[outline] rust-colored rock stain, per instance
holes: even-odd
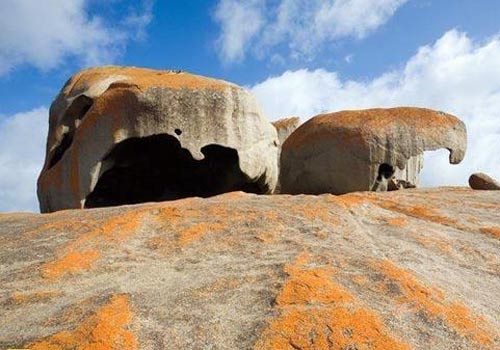
[[[307,255],[300,255],[295,263],[284,268],[289,277],[277,299],[277,304],[280,315],[269,323],[268,327],[262,334],[255,346],[255,350],[283,350],[287,349],[314,350],[330,349],[334,350],[357,349],[386,350],[397,350],[410,349],[407,345],[395,339],[386,328],[374,311],[357,304],[353,295],[333,279],[335,273],[330,266],[307,268]]]
[[[480,231],[485,234],[492,236],[492,237],[500,239],[500,227],[483,227],[485,228],[481,228]]]
[[[48,337],[32,343],[25,347],[34,350],[134,350],[138,349],[138,342],[134,333],[128,329],[132,321],[133,315],[127,295],[113,295],[108,303],[100,308],[92,315],[86,319],[73,330],[64,330]]]
[[[421,283],[408,271],[398,267],[388,260],[375,263],[375,268],[384,275],[385,280],[382,284],[382,291],[394,290],[394,285],[398,286],[399,294],[396,299],[401,303],[405,303],[412,307],[415,313],[423,313],[428,319],[433,320],[440,319],[446,322],[447,324],[454,332],[467,339],[482,349],[489,349],[493,350],[492,345],[496,335],[486,321],[480,316],[476,316],[463,304],[456,302],[447,302],[443,292],[438,289],[430,288]]]
[[[88,270],[100,256],[99,252],[95,250],[90,250],[82,252],[71,252],[53,261],[43,264],[41,267],[42,277],[49,279],[56,279],[66,274],[72,274],[80,272],[84,270]]]

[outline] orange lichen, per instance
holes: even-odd
[[[403,227],[407,226],[408,222],[408,219],[404,217],[400,217],[396,218],[387,218],[386,221],[388,225],[396,227]]]
[[[377,205],[385,209],[404,214],[408,216],[426,220],[442,225],[456,228],[460,230],[464,230],[468,229],[456,221],[458,220],[441,215],[436,209],[429,206],[409,206],[402,203],[390,200],[383,198],[385,199],[373,199],[373,202]]]
[[[287,305],[311,303],[328,303],[352,301],[352,296],[339,285],[332,280],[334,272],[332,268],[326,267],[311,269],[303,269],[301,266],[291,265],[284,268],[290,277],[285,283],[281,292],[277,299],[278,305]]]
[[[407,345],[394,339],[389,335],[387,330],[374,312],[364,307],[356,306],[354,297],[338,283],[332,280],[334,272],[329,266],[317,268],[310,268],[306,267],[309,257],[305,254],[301,254],[294,264],[286,266],[285,271],[290,275],[276,301],[281,313],[276,319],[271,321],[255,345],[255,349],[266,350],[283,350],[288,349],[315,350],[330,349],[334,350],[357,349],[385,350],[389,349],[396,350],[409,349]]]
[[[59,296],[61,296],[62,292],[52,290],[50,291],[25,292],[16,292],[12,293],[9,300],[13,304],[19,304],[34,303],[47,301]]]
[[[195,241],[199,240],[207,234],[214,231],[219,231],[223,229],[224,225],[217,223],[210,223],[212,224],[204,223],[198,223],[181,232],[178,242],[179,242],[179,245],[183,247]]]
[[[470,310],[463,305],[455,302],[451,303],[446,302],[443,292],[438,289],[433,289],[428,287],[421,283],[408,271],[397,267],[388,260],[385,260],[374,264],[377,270],[381,272],[385,278],[382,287],[390,290],[394,290],[394,283],[399,287],[399,295],[396,297],[399,302],[407,304],[413,308],[415,312],[422,313],[430,319],[443,319],[454,332],[485,348],[492,349],[488,346],[492,345],[495,335],[485,320],[481,317],[474,316]]]
[[[56,279],[67,274],[74,274],[90,268],[100,256],[99,252],[95,250],[90,250],[82,252],[71,252],[53,261],[43,264],[40,269],[44,278],[51,279]]]
[[[145,90],[151,87],[165,87],[175,89],[180,89],[184,88],[191,89],[221,89],[233,86],[228,83],[223,81],[184,72],[179,72],[163,70],[156,70],[132,67],[107,66],[87,69],[80,72],[73,76],[70,82],[63,90],[66,94],[73,90],[79,91],[85,88],[101,81],[113,75],[123,76],[123,79],[116,83],[117,87],[132,86],[136,86],[137,88]]]
[[[495,238],[499,238],[500,240],[500,227],[484,227],[479,230],[483,233],[489,235]]]
[[[64,330],[57,333],[46,338],[28,345],[26,347],[33,350],[66,350],[70,349],[77,350],[134,350],[138,349],[138,343],[135,335],[128,329],[131,323],[133,315],[127,295],[114,295],[107,304],[98,309],[95,313],[86,319],[73,330]]]

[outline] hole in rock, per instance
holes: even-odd
[[[176,129],[174,130],[175,134],[180,135],[182,134],[182,130],[178,129]]]
[[[130,138],[116,145],[103,161],[103,166],[108,169],[102,173],[94,189],[87,197],[85,207],[92,208],[155,201],[171,200],[193,196],[206,197],[237,190],[254,193],[264,193],[258,183],[250,182],[239,168],[239,158],[236,150],[218,145],[207,145],[200,150],[206,157],[199,161],[193,158],[188,150],[183,148],[175,137],[165,134],[138,138]]]
[[[73,140],[74,133],[76,128],[76,123],[84,118],[85,115],[91,107],[93,103],[93,100],[86,96],[82,95],[77,97],[73,102],[68,108],[62,120],[62,125],[66,125],[69,129],[63,136],[61,141],[58,146],[54,150],[52,156],[49,163],[49,169],[56,165],[60,161],[64,154],[71,145]]]
[[[381,178],[389,179],[393,176],[395,172],[395,168],[390,165],[386,163],[384,163],[380,165],[378,171],[378,176],[381,180]]]

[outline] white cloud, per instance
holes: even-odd
[[[251,51],[261,57],[266,56],[273,56],[272,49],[286,44],[291,57],[299,58],[310,58],[324,45],[340,39],[350,37],[360,39],[377,29],[391,18],[399,7],[408,0],[281,0],[277,1],[261,0],[220,0],[217,7],[215,18],[222,28],[218,41],[221,59],[228,62],[242,60],[247,52]]]
[[[255,35],[260,31],[264,24],[264,6],[265,0],[221,0],[218,4],[215,13],[215,18],[221,27],[221,33],[217,41],[217,45],[221,51],[220,56],[227,61],[238,61],[243,59],[248,45]]]
[[[36,179],[43,164],[45,149],[45,142],[48,126],[48,108],[40,107],[30,111],[7,116],[0,116],[0,212],[11,211],[33,211],[38,212],[38,203],[36,195]]]
[[[427,185],[465,184],[471,172],[484,171],[500,179],[500,37],[495,37],[483,43],[475,43],[464,33],[453,30],[446,33],[433,45],[421,47],[415,55],[400,69],[388,72],[370,81],[342,80],[337,73],[320,69],[312,71],[306,70],[288,71],[277,77],[272,77],[254,86],[252,90],[257,96],[271,119],[292,115],[298,115],[305,119],[326,111],[405,105],[427,107],[445,111],[458,116],[465,121],[468,129],[468,151],[465,159],[459,166],[447,165],[447,157],[441,152],[431,153],[427,156],[423,174],[423,183]]]
[[[112,62],[122,51],[130,38],[134,39],[144,34],[144,28],[150,23],[152,7],[150,1],[146,1],[140,12],[133,12],[122,18],[112,20],[90,15],[88,9],[90,0],[46,0],[42,1],[28,0],[3,0],[1,5],[0,18],[0,76],[20,65],[27,64],[43,70],[48,70],[56,67],[67,58],[75,58],[82,64],[86,66]]]

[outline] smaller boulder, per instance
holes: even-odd
[[[500,183],[498,182],[494,179],[487,175],[483,173],[475,173],[470,176],[469,180],[469,184],[472,189],[477,190],[500,190]]]

